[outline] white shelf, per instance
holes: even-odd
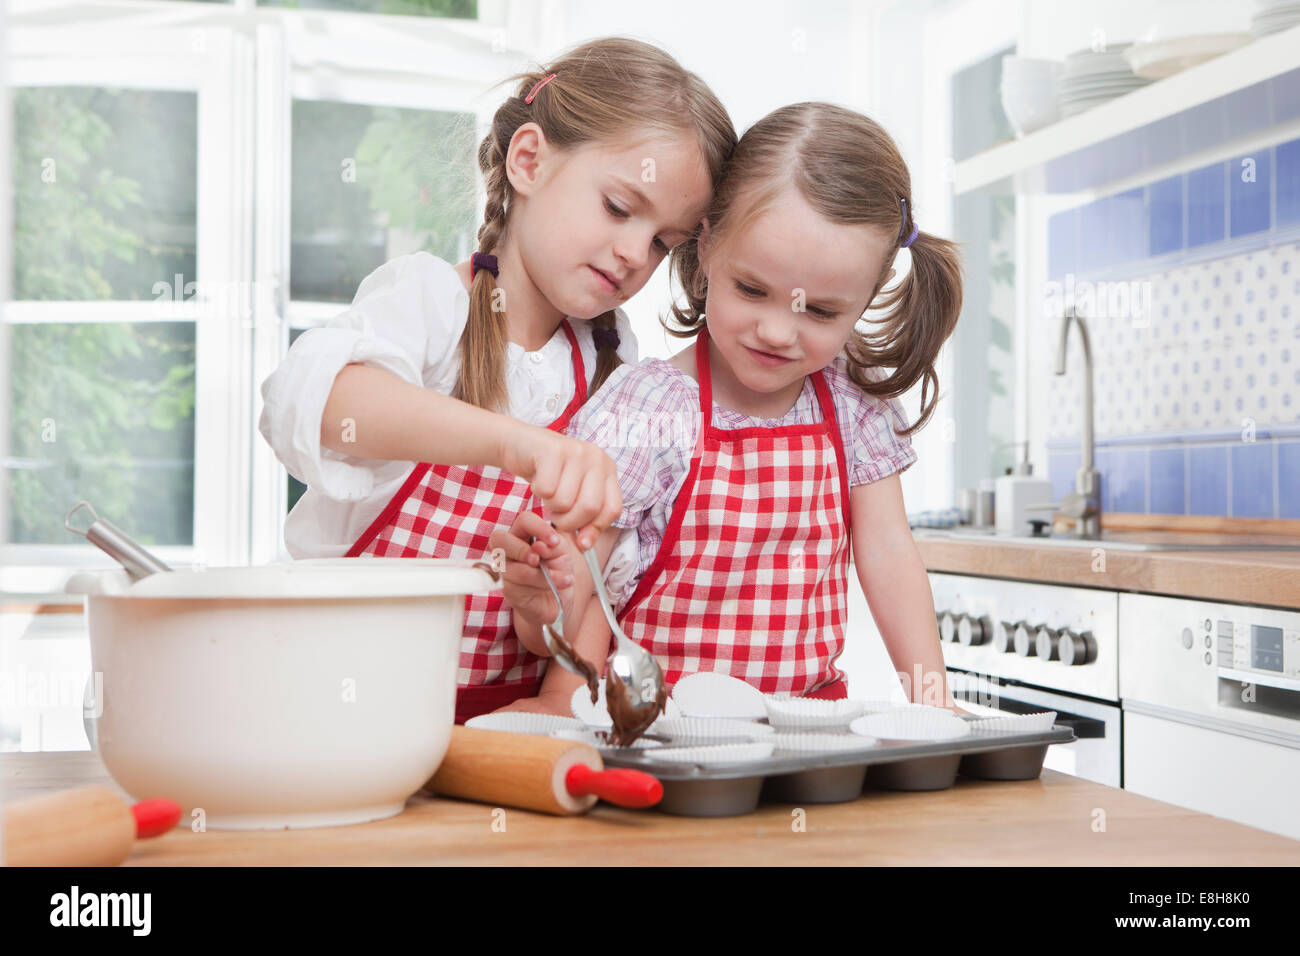
[[[1043,169],[1049,162],[1290,72],[1300,69],[1300,26],[1259,39],[1236,50],[1034,132],[1018,140],[1003,143],[954,165],[954,194],[961,195]]]

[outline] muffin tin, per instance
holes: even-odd
[[[863,736],[860,749],[810,753],[777,752],[765,760],[740,763],[681,764],[658,760],[654,750],[635,751],[600,749],[604,766],[644,770],[660,780],[665,790],[657,809],[677,815],[705,817],[736,816],[754,811],[761,801],[801,804],[820,804],[852,801],[865,790],[881,789],[915,791],[942,789],[952,786],[959,773],[972,778],[998,780],[1024,780],[1039,777],[1048,746],[1075,740],[1071,727],[1057,724],[1048,730],[1028,733],[982,733],[935,741],[875,740]]]

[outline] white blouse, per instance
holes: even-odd
[[[459,342],[468,318],[469,295],[453,265],[424,251],[387,261],[360,283],[351,307],[323,326],[301,334],[278,367],[262,384],[263,407],[259,421],[260,432],[289,472],[309,487],[285,520],[284,543],[291,558],[342,557],[394,496],[415,463],[359,458],[321,447],[319,439],[324,406],[339,370],[353,362],[388,370],[405,381],[450,395],[459,374]],[[517,343],[507,344],[506,375],[510,415],[527,423],[544,427],[553,422],[574,397],[572,349],[561,327],[539,351],[527,352]],[[589,321],[570,318],[590,385],[597,358]],[[615,314],[620,343],[617,352],[625,363],[637,362],[638,346],[626,314],[619,308]]]

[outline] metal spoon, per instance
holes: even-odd
[[[617,622],[604,582],[604,578],[595,550],[590,548],[583,551],[601,606],[616,642],[607,660],[608,673],[617,675],[628,706],[638,717],[635,726],[639,728],[633,738],[650,726],[664,707],[664,681],[662,671],[652,655],[625,635]],[[615,689],[613,682],[607,681],[607,698]],[[610,709],[613,717],[614,706],[611,702]]]
[[[593,703],[595,700],[598,675],[593,666],[579,657],[564,638],[564,617],[560,596],[547,570],[545,561],[539,561],[539,568],[556,602],[557,612],[553,623],[543,623],[541,628],[544,640],[553,658],[565,669],[583,678],[593,690]],[[530,543],[535,542],[536,538],[532,537]]]

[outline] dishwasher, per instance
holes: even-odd
[[[1300,611],[1127,593],[1119,595],[1120,641],[1120,688],[1124,720],[1124,787],[1137,793],[1300,840],[1300,812],[1295,799],[1300,790]]]

